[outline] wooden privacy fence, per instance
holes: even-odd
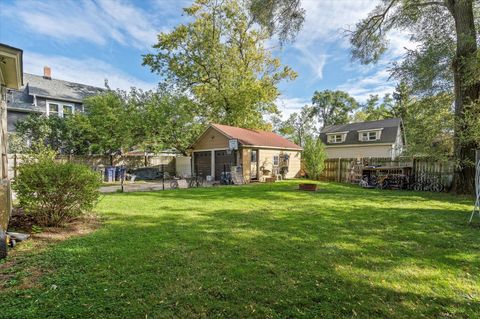
[[[176,169],[175,161],[176,157],[172,155],[147,155],[143,156],[135,155],[113,156],[92,156],[70,155],[58,155],[57,160],[61,162],[72,162],[86,165],[94,169],[98,169],[99,167],[116,166],[124,166],[129,169],[164,165],[164,170],[174,176]],[[18,154],[8,154],[8,172],[9,178],[15,178],[17,175],[18,167],[22,162],[26,155]]]
[[[444,161],[426,158],[414,158],[400,157],[393,160],[390,158],[365,158],[361,159],[351,158],[333,158],[325,160],[325,167],[321,179],[326,181],[347,182],[357,182],[361,176],[351,177],[355,167],[375,166],[392,167],[411,167],[412,175],[417,178],[421,177],[429,179],[434,179],[443,184],[446,188],[450,188],[453,180],[454,165],[454,161]]]

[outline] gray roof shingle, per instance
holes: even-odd
[[[86,97],[100,93],[106,90],[101,88],[83,84],[54,79],[46,79],[42,76],[24,73],[24,81],[25,85],[28,85],[29,94],[49,98],[81,103]]]
[[[344,132],[348,132],[345,141],[342,143],[335,143],[334,145],[375,144],[382,143],[395,143],[397,136],[399,126],[401,126],[401,118],[390,118],[392,119],[387,119],[375,121],[362,122],[338,125],[334,125],[328,126],[322,129],[320,134],[320,138],[325,145],[333,145],[333,144],[327,142],[327,133]],[[380,140],[364,142],[365,141],[359,141],[358,132],[362,130],[373,130],[375,129],[383,129],[381,135]]]

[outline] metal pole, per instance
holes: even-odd
[[[121,167],[120,173],[121,189],[122,194],[124,191],[124,183],[125,173],[123,169],[124,169],[123,164]]]
[[[476,174],[475,178],[476,194],[476,199],[473,210],[471,216],[469,220],[469,223],[471,223],[476,213],[478,213],[478,214],[480,218],[480,150],[476,150]]]
[[[162,170],[162,190],[165,190],[165,177],[164,164],[161,164]]]

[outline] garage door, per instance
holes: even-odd
[[[215,151],[215,180],[219,180],[221,179],[221,175],[224,170],[228,172],[232,171],[231,170],[231,166],[235,165],[235,158],[233,150],[230,154],[227,150],[221,150],[219,151]]]
[[[201,176],[206,177],[207,175],[211,175],[211,152],[209,151],[206,151],[202,152],[194,152],[194,168],[195,174]]]

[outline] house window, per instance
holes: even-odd
[[[377,131],[368,131],[366,132],[361,132],[360,135],[360,140],[363,141],[374,141],[379,139],[379,132]]]
[[[63,117],[67,117],[75,113],[75,108],[73,104],[64,103],[60,102],[48,102],[47,100],[47,116],[53,115],[56,116]]]
[[[73,106],[71,105],[63,105],[63,117],[65,117],[65,118],[73,114],[74,110]]]
[[[344,135],[342,134],[331,134],[333,135],[328,135],[328,142],[331,143],[342,143]]]
[[[274,166],[278,166],[279,164],[279,157],[278,155],[274,155],[273,158],[273,164]]]
[[[48,104],[47,115],[54,115],[59,116],[59,105],[55,103],[50,103]]]

